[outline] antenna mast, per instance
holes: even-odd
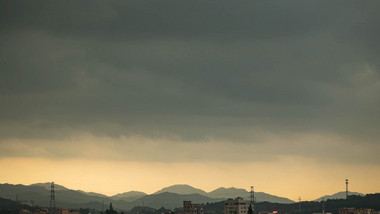
[[[348,179],[345,180],[346,188],[346,201],[348,198]]]
[[[301,197],[299,197],[299,213],[301,213]]]

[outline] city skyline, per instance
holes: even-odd
[[[380,1],[374,1],[258,1],[174,1],[170,0],[156,1],[56,1],[0,0],[0,111],[0,183],[27,184],[52,181],[71,188],[97,192],[109,195],[131,190],[139,190],[149,193],[172,184],[186,184],[209,191],[219,187],[232,187],[248,189],[252,184],[256,190],[297,200],[313,200],[321,196],[345,190],[345,178],[350,180],[350,191],[365,193],[380,192],[380,95]]]

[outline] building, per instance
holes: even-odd
[[[80,212],[69,210],[71,209],[62,209],[60,212],[60,214],[80,214]]]
[[[26,205],[32,207],[34,206],[34,201],[30,200],[32,201],[17,201],[23,205]]]
[[[48,214],[49,213],[48,209],[42,209],[34,211],[34,214]]]
[[[250,202],[248,201],[242,199],[244,198],[238,197],[237,198],[226,201],[225,200],[224,207],[224,214],[247,214],[250,204]],[[253,207],[252,208],[253,210]]]
[[[273,212],[265,211],[260,211],[262,212],[258,212],[258,214],[275,214]]]
[[[53,211],[51,212],[50,213],[63,214],[80,214],[80,212],[71,210],[69,209],[62,209],[58,208]],[[48,209],[40,209],[42,210],[38,210],[33,213],[35,214],[49,214],[49,209],[48,211]]]
[[[184,214],[202,214],[204,213],[203,209],[200,204],[192,204],[191,201],[183,201]]]
[[[339,214],[379,214],[380,212],[373,210],[375,209],[363,208],[339,208]]]

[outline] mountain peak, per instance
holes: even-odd
[[[230,198],[241,197],[245,198],[248,196],[249,192],[243,189],[239,189],[234,187],[224,188],[226,187],[221,187],[219,188],[214,190],[208,193],[208,195],[214,198]]]
[[[48,190],[50,190],[51,186],[51,182],[47,182],[43,183],[37,183],[29,185],[31,186],[38,186],[43,187]],[[61,185],[54,183],[54,189],[57,190],[69,190],[69,189]]]
[[[166,187],[154,193],[155,194],[164,193],[162,192],[167,192],[181,194],[195,194],[206,195],[208,194],[204,191],[200,189],[198,189],[186,184],[177,184],[175,185],[171,185],[173,186]]]
[[[142,196],[147,195],[146,193],[138,191],[127,191],[129,192],[125,192],[117,194],[113,196],[112,197],[120,195],[129,196]]]
[[[121,193],[111,196],[112,199],[119,200],[124,200],[130,202],[131,202],[140,198],[147,195],[146,193],[138,191],[130,191],[122,193]]]

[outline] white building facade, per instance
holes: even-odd
[[[232,200],[225,201],[224,206],[224,214],[247,214],[249,209],[250,203],[249,201],[243,200],[243,198],[239,197]],[[253,205],[252,208],[253,210]]]

